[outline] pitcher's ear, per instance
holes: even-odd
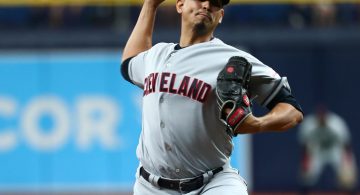
[[[183,0],[177,0],[176,3],[176,9],[178,13],[182,13],[182,8],[184,4]]]
[[[225,13],[224,14],[224,9],[222,9],[221,12],[221,16],[219,20],[219,23],[222,23],[223,18]]]

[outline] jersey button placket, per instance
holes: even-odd
[[[164,96],[165,95],[161,94],[159,100],[159,104],[162,104],[164,101]],[[165,124],[163,120],[161,120],[160,122],[160,126],[163,130],[165,128]],[[161,108],[160,109],[160,116],[161,114],[162,116]],[[162,106],[160,105],[159,105],[160,107]],[[159,117],[162,118],[161,116]]]
[[[171,146],[167,143],[165,143],[165,149],[168,151],[172,151],[172,150]]]
[[[160,126],[162,129],[165,128],[165,124],[162,120],[160,123]]]

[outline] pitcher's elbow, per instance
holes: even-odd
[[[282,128],[282,131],[286,131],[291,129],[295,127],[297,125],[302,122],[303,118],[303,114],[301,112],[297,111],[296,112],[292,118],[291,122],[290,120],[289,123]]]
[[[304,117],[302,112],[298,111],[296,112],[298,112],[297,115],[296,119],[298,120],[296,120],[297,124],[298,124],[302,122]]]

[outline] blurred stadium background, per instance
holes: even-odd
[[[119,74],[121,52],[136,20],[141,7],[141,0],[0,0],[0,194],[131,194],[137,163],[135,151],[141,126],[141,91],[125,82]],[[230,44],[248,51],[289,78],[294,93],[303,107],[305,114],[312,112],[320,101],[345,118],[350,126],[357,163],[360,159],[359,124],[359,106],[360,93],[358,89],[360,69],[360,1],[354,0],[327,1],[323,0],[233,0],[225,10],[225,18],[215,35]],[[251,194],[295,194],[299,189],[300,146],[297,141],[297,127],[287,132],[279,134],[271,133],[236,138],[236,149],[232,161],[248,182]],[[178,42],[179,34],[179,18],[175,11],[174,1],[169,0],[159,10],[155,31],[154,41]],[[336,194],[335,173],[327,172],[316,187],[316,193],[325,192]]]

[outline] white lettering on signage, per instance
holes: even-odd
[[[40,151],[52,151],[59,150],[71,141],[74,141],[75,146],[81,150],[91,149],[96,144],[105,149],[117,149],[120,145],[120,138],[117,134],[117,130],[121,117],[121,111],[117,102],[110,97],[104,96],[82,96],[77,99],[73,106],[74,110],[61,98],[57,96],[38,96],[25,103],[24,107],[20,107],[15,99],[10,97],[0,96],[0,121],[18,119],[18,126],[0,125],[0,152],[9,151],[16,148],[20,143],[24,143],[28,144],[30,148]],[[51,128],[45,129],[41,124],[41,119],[45,116],[50,117],[52,122]]]
[[[60,99],[54,96],[44,96],[32,100],[25,108],[20,120],[21,127],[28,143],[36,149],[41,150],[55,150],[60,148],[67,140],[69,134],[70,128],[70,121],[66,104]],[[39,119],[46,114],[52,117],[54,124],[52,129],[47,131],[41,129],[40,123]]]
[[[94,97],[82,97],[78,99],[77,106],[78,126],[78,134],[76,137],[78,146],[82,149],[88,149],[91,145],[93,141],[98,140],[101,144],[103,146],[108,149],[114,148],[118,146],[119,140],[116,135],[116,129],[117,121],[119,117],[119,113],[115,101],[108,101],[112,98]]]
[[[7,151],[13,149],[16,145],[16,135],[14,130],[10,128],[5,128],[0,131],[0,151]],[[17,106],[16,102],[12,99],[8,97],[1,97],[0,95],[0,117],[2,117],[8,119],[15,115],[16,113]]]

